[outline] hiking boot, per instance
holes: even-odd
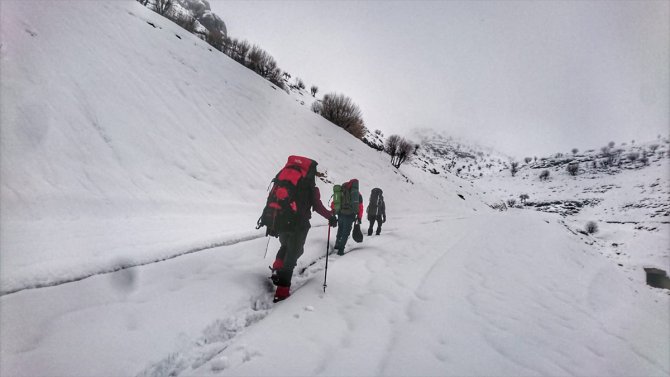
[[[371,236],[373,231],[370,227],[370,229],[368,229],[367,235],[370,236]]]
[[[290,296],[289,287],[285,286],[277,286],[276,292],[275,293],[273,302],[278,302],[284,300]]]
[[[379,230],[377,231],[376,231],[375,235],[380,235],[380,230]]]

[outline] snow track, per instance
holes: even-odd
[[[7,295],[29,289],[34,289],[57,286],[63,284],[79,281],[94,276],[116,272],[132,268],[165,261],[189,254],[195,253],[214,248],[233,245],[265,237],[265,235],[256,231],[227,238],[223,240],[213,242],[194,247],[190,249],[174,253],[164,257],[142,261],[137,261],[123,260],[114,265],[91,272],[87,272],[64,278],[55,277],[43,282],[39,282],[29,285],[13,288],[0,292],[0,296]]]
[[[178,351],[172,352],[166,357],[137,374],[137,377],[155,377],[174,376],[191,373],[214,359],[233,344],[234,338],[269,315],[274,305],[282,305],[286,302],[276,304],[272,302],[274,293],[267,290],[267,285],[272,285],[269,279],[263,281],[267,276],[259,276],[260,292],[249,298],[249,306],[238,310],[235,314],[223,319],[217,319],[203,330],[201,336]],[[300,269],[300,273],[293,277],[292,288],[293,294],[325,268],[325,255],[311,261],[305,266]],[[248,361],[259,354],[241,347],[236,350],[237,353],[242,353],[241,362]],[[213,364],[211,369],[216,370],[224,369],[233,366],[227,357]]]

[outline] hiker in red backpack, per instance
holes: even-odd
[[[277,174],[264,211],[258,221],[257,228],[267,226],[266,235],[278,237],[281,244],[272,267],[274,273],[273,280],[277,287],[274,298],[275,302],[289,298],[292,275],[298,259],[303,254],[305,241],[310,228],[311,211],[313,210],[329,221],[329,226],[337,226],[337,217],[323,205],[320,199],[320,193],[315,181],[317,162],[301,156],[289,156],[288,161],[284,168]]]
[[[363,213],[363,198],[359,191],[359,184],[357,179],[353,179],[341,185],[335,185],[333,189],[333,200],[331,207],[337,216],[338,222],[338,229],[334,248],[336,249],[338,255],[343,255],[345,247],[354,223],[360,224]]]

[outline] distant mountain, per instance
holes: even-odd
[[[480,178],[509,168],[511,158],[490,148],[481,146],[449,136],[442,132],[430,129],[416,129],[411,132],[408,137],[419,145],[412,159],[412,164],[427,172],[438,175],[452,174],[465,179],[471,179]]]

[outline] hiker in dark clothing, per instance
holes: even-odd
[[[382,224],[386,221],[385,206],[382,189],[378,188],[374,188],[371,193],[370,200],[368,206],[366,210],[368,220],[370,223],[368,230],[368,236],[371,236],[373,231],[374,223],[377,222],[377,228],[375,234],[380,236],[381,228]]]
[[[278,231],[278,237],[281,245],[277,253],[272,268],[274,270],[273,281],[277,286],[274,298],[275,302],[288,298],[290,294],[289,291],[291,284],[292,275],[298,259],[303,253],[307,235],[311,226],[310,221],[312,211],[314,211],[329,221],[329,226],[337,226],[337,217],[322,204],[320,192],[312,176],[308,175],[310,179],[305,185],[300,188],[297,201],[298,222],[291,231]],[[311,169],[316,170],[316,162]]]
[[[331,205],[337,216],[338,220],[338,230],[334,247],[338,255],[343,255],[345,247],[355,221],[360,225],[363,212],[363,199],[358,190],[358,182],[355,178],[340,186],[342,191],[341,195],[341,199],[337,199],[337,191],[334,194],[335,199]],[[342,200],[338,207],[337,201]],[[357,196],[359,200],[353,200]],[[358,208],[355,207],[357,201]]]

